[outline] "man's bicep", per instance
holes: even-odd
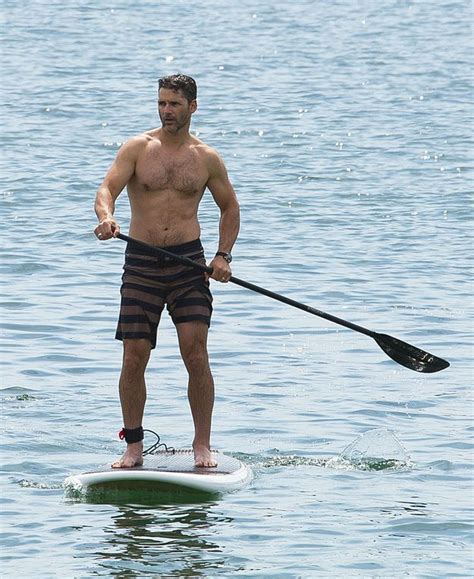
[[[135,172],[136,156],[135,147],[130,143],[125,143],[118,152],[116,157],[105,177],[102,186],[107,187],[113,196],[118,196],[127,184]]]
[[[215,201],[220,208],[223,209],[229,205],[237,203],[237,198],[235,192],[231,183],[225,166],[223,162],[219,157],[214,162],[211,176],[208,181],[207,186],[211,193]]]
[[[234,190],[228,178],[220,180],[218,179],[213,179],[209,181],[207,185],[216,203],[222,211],[230,206],[237,205],[237,198]]]

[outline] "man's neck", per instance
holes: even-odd
[[[159,137],[163,145],[175,148],[177,148],[185,144],[189,139],[190,136],[189,127],[184,127],[175,133],[171,133],[162,128],[159,129]]]

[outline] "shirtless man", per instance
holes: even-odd
[[[239,205],[224,164],[217,152],[189,133],[191,118],[197,107],[197,90],[195,80],[184,75],[173,75],[159,79],[158,110],[162,126],[130,139],[120,149],[96,195],[95,210],[99,223],[94,233],[101,242],[116,236],[121,229],[114,217],[115,201],[123,189],[127,187],[131,210],[130,236],[205,264],[204,253],[199,238],[198,206],[207,187],[220,211],[218,251],[209,265],[213,268],[212,279],[227,282],[231,275],[231,251],[239,232]],[[195,466],[216,467],[210,448],[211,423],[214,400],[214,384],[208,361],[207,340],[212,308],[212,301],[207,276],[199,271],[161,259],[129,242],[126,249],[120,315],[116,338],[123,341],[123,361],[119,384],[119,392],[124,423],[123,435],[127,443],[126,452],[112,466],[116,468],[128,468],[143,464],[143,432],[142,423],[146,398],[145,372],[151,351],[155,347],[158,322],[165,303],[176,327],[180,352],[189,376],[188,395],[195,431],[193,443]]]

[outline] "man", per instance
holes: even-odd
[[[224,164],[218,153],[189,132],[191,118],[197,107],[197,88],[194,79],[184,75],[170,75],[159,80],[158,110],[162,126],[132,138],[121,147],[96,196],[95,209],[99,224],[95,229],[96,238],[103,241],[116,236],[121,229],[114,217],[115,201],[126,185],[131,207],[130,236],[137,239],[205,264],[204,253],[199,238],[198,207],[205,190],[209,189],[220,211],[218,251],[209,265],[213,268],[212,279],[227,282],[231,275],[231,251],[239,232],[239,205]],[[212,299],[206,274],[160,258],[128,243],[125,258],[120,315],[116,338],[123,341],[123,360],[119,389],[127,448],[122,457],[111,466],[118,468],[128,468],[143,464],[143,433],[142,422],[146,397],[145,372],[151,351],[155,347],[158,323],[165,303],[176,327],[180,352],[189,376],[188,395],[195,431],[193,443],[195,465],[202,467],[216,466],[210,450],[211,423],[214,400],[214,384],[208,361],[207,340],[212,308]]]

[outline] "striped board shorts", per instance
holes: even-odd
[[[152,348],[156,348],[157,330],[161,315],[165,305],[175,325],[186,322],[196,321],[204,323],[209,327],[212,313],[212,296],[204,272],[174,262],[167,257],[162,257],[132,243],[128,243],[125,256],[124,272],[122,278],[120,314],[115,338],[119,340],[144,338],[150,341]],[[205,265],[204,251],[201,243],[199,239],[176,246],[165,246],[167,251],[183,256]]]

